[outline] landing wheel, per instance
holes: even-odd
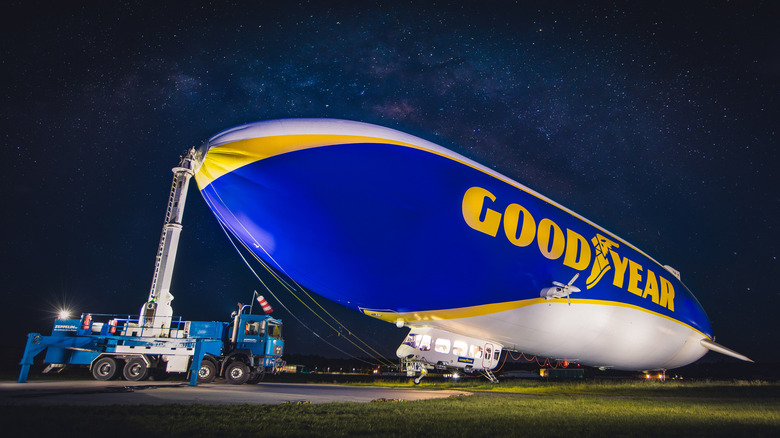
[[[249,378],[247,381],[248,384],[256,384],[263,380],[265,374],[265,370],[261,367],[260,369],[251,373]]]
[[[149,375],[149,370],[147,365],[145,361],[141,358],[136,357],[131,359],[127,361],[123,369],[123,375],[126,380],[131,381],[138,381],[145,380]]]
[[[237,360],[229,364],[225,372],[225,377],[227,382],[231,384],[238,385],[246,383],[250,376],[249,369],[247,365],[239,360]]]
[[[428,374],[428,373],[427,369],[423,367],[421,371],[421,372],[420,376],[413,380],[415,385],[419,385],[424,377]]]
[[[210,383],[214,381],[216,377],[216,366],[211,360],[205,359],[201,361],[201,365],[198,372],[197,383]]]
[[[93,377],[97,380],[101,381],[105,381],[112,380],[118,377],[118,372],[117,361],[112,357],[103,357],[97,361],[93,367],[92,372]]]

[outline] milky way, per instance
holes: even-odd
[[[142,2],[72,6],[13,2],[3,27],[4,147],[6,205],[2,279],[6,308],[18,315],[19,332],[47,330],[50,309],[63,300],[71,302],[82,312],[134,312],[146,298],[173,165],[183,151],[227,127],[258,120],[292,117],[329,117],[351,119],[392,127],[438,143],[524,183],[630,241],[662,263],[674,266],[710,315],[719,342],[757,359],[780,360],[772,346],[778,334],[770,312],[780,304],[777,281],[779,207],[777,135],[780,37],[774,27],[780,17],[775,2],[700,2],[636,7],[633,2],[609,2],[607,6],[521,2],[468,6],[419,6],[415,2],[325,7],[314,4],[231,6],[194,2],[181,6]],[[235,254],[196,192],[191,190],[174,288],[174,311],[192,319],[220,319],[259,286]],[[335,309],[370,337],[388,336],[394,340],[380,347],[392,355],[400,330]],[[306,352],[313,336],[289,324],[290,352]],[[21,349],[22,337],[7,342]]]

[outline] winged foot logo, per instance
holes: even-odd
[[[496,201],[496,197],[489,191],[480,187],[471,187],[465,192],[462,202],[462,214],[467,225],[477,231],[496,237],[502,225],[506,237],[512,245],[523,248],[529,247],[536,240],[538,249],[545,258],[552,260],[563,259],[562,264],[580,271],[586,271],[590,266],[590,274],[586,280],[586,289],[591,289],[601,282],[608,273],[612,272],[612,286],[649,300],[653,303],[674,312],[674,287],[668,279],[632,260],[621,256],[616,250],[619,244],[598,233],[588,242],[582,235],[568,228],[564,231],[552,219],[542,218],[537,224],[536,220],[526,208],[516,203],[509,204],[502,213],[492,209],[487,205]]]

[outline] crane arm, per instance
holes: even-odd
[[[192,148],[182,157],[178,166],[171,169],[174,175],[166,212],[165,220],[157,252],[153,277],[148,299],[141,308],[139,324],[143,326],[160,330],[161,337],[170,328],[170,324],[173,313],[171,303],[173,296],[170,291],[170,287],[182,225],[181,225],[190,178],[194,175],[197,169],[196,149]]]

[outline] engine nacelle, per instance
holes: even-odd
[[[546,300],[550,300],[554,298],[564,298],[567,296],[564,288],[558,287],[549,287],[541,290],[540,296]]]

